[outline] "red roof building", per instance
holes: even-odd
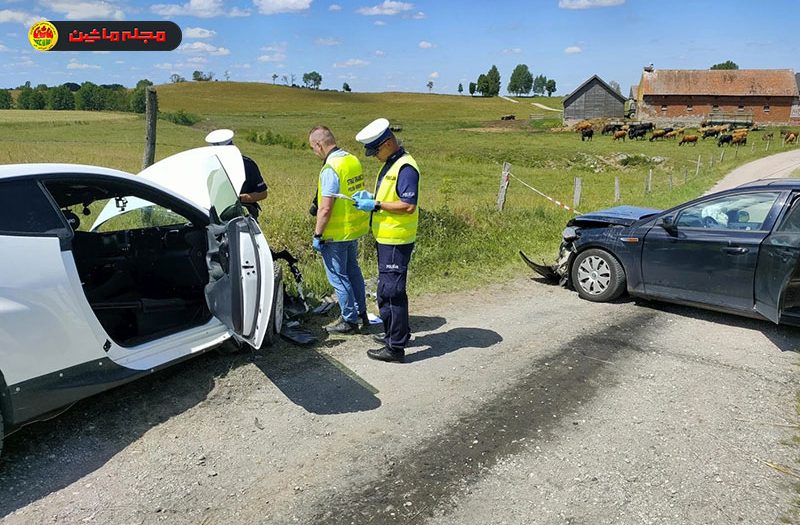
[[[660,70],[644,71],[636,95],[638,118],[664,122],[695,124],[705,120],[750,120],[759,124],[800,124],[800,96],[797,79],[793,71],[788,69],[774,70]]]

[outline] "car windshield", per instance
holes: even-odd
[[[687,208],[680,213],[677,224],[682,227],[714,229],[761,230],[771,209],[779,194],[775,192],[759,192],[727,196],[712,200],[703,202]]]

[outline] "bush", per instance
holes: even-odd
[[[192,113],[188,113],[183,110],[179,110],[175,112],[159,112],[158,117],[178,125],[191,126],[195,124],[201,120],[201,117]]]
[[[307,143],[302,140],[297,140],[268,130],[259,132],[254,130],[249,130],[244,132],[244,136],[245,140],[262,145],[278,145],[291,150],[298,149],[303,149],[308,147]]]

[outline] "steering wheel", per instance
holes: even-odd
[[[718,221],[713,218],[713,217],[709,216],[705,216],[702,218],[703,226],[706,227],[711,227],[719,225]]]

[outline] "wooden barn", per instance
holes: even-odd
[[[570,125],[582,120],[596,118],[624,118],[624,105],[626,99],[612,88],[597,75],[593,75],[565,98],[563,102],[564,108],[564,125]]]
[[[797,77],[790,69],[772,70],[650,70],[642,73],[636,100],[637,118],[662,123],[698,124],[705,120],[713,121],[752,122],[759,124],[800,124],[800,94]]]

